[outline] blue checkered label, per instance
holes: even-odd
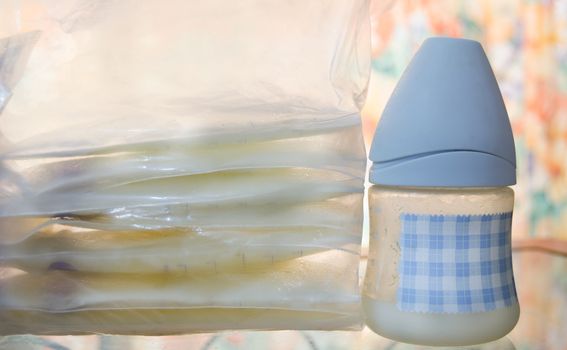
[[[511,253],[511,225],[512,213],[486,215],[429,215],[401,214],[401,234],[400,238],[401,254],[399,266],[400,279],[397,294],[397,306],[401,311],[439,313],[454,313],[485,312],[509,306],[517,302],[513,275]]]

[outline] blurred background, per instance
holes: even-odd
[[[514,212],[514,238],[548,238],[567,239],[567,0],[474,0],[390,0],[372,2],[372,77],[366,106],[363,113],[365,139],[368,146],[382,111],[395,85],[412,56],[423,40],[430,36],[462,37],[480,41],[484,47],[501,88],[515,136],[518,165],[518,184],[515,188],[517,205]]]
[[[491,349],[567,349],[567,194],[567,0],[375,0],[372,4],[372,75],[367,102],[363,112],[364,135],[368,147],[385,104],[403,70],[422,41],[427,37],[437,35],[468,38],[480,41],[485,48],[500,85],[515,133],[518,164],[518,184],[514,188],[517,196],[513,230],[514,248],[514,261],[522,314],[519,324],[509,337],[482,348]],[[298,349],[420,349],[388,341],[366,330],[359,332],[234,332],[163,338],[139,337],[5,337],[0,339],[0,349]]]

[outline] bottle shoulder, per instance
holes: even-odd
[[[369,188],[368,197],[370,203],[420,203],[431,206],[449,206],[463,204],[469,205],[492,203],[499,207],[507,208],[513,206],[514,198],[514,191],[509,187],[481,188],[446,188],[402,187],[393,187],[373,185]]]
[[[391,186],[373,185],[369,187],[369,193],[388,195],[406,195],[410,194],[421,195],[491,195],[514,196],[514,190],[510,187],[411,187]]]

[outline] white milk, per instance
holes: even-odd
[[[447,346],[484,343],[503,337],[516,325],[519,315],[519,306],[517,301],[510,306],[487,312],[453,313],[430,313],[401,311],[397,306],[397,292],[400,281],[399,263],[401,254],[400,234],[401,230],[400,213],[443,215],[475,215],[496,214],[513,211],[514,191],[508,187],[472,189],[410,188],[372,186],[369,191],[370,225],[370,244],[368,265],[363,293],[363,307],[367,325],[379,334],[399,341],[426,345]]]

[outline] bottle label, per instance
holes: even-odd
[[[400,214],[401,227],[400,244],[399,283],[397,291],[397,306],[401,311],[436,313],[465,313],[490,311],[510,306],[516,303],[517,299],[513,275],[511,252],[511,228],[512,212],[507,213],[484,215],[436,215]]]

